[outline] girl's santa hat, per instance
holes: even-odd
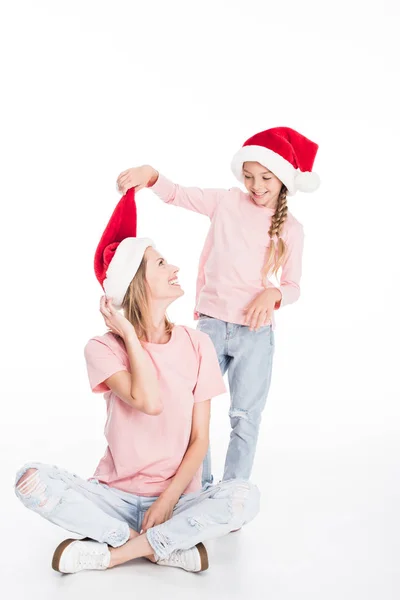
[[[108,297],[113,298],[113,304],[117,309],[121,308],[125,294],[140,265],[147,247],[155,245],[150,238],[136,238],[137,222],[137,215],[134,188],[130,188],[120,200],[113,213],[97,247],[94,260],[94,268],[96,276]]]
[[[319,176],[312,171],[315,158],[318,149],[318,145],[291,128],[285,127],[277,127],[258,133],[247,140],[242,147],[235,155],[231,164],[233,172],[240,182],[244,182],[243,163],[247,161],[259,162],[281,180],[288,190],[288,195],[294,195],[297,191],[312,192],[319,188],[320,182]]]

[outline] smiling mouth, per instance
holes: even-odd
[[[180,288],[180,284],[179,283],[178,278],[174,278],[168,281],[169,285],[175,286],[179,286]]]
[[[265,192],[261,194],[256,194],[258,193],[253,192],[253,195],[254,197],[259,199],[265,196],[268,192],[266,190]]]

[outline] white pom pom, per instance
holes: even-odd
[[[303,192],[314,192],[319,188],[320,184],[320,180],[319,176],[315,173],[311,172],[299,172],[295,175],[295,185],[297,190]]]

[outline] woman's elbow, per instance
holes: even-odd
[[[163,411],[163,405],[159,399],[160,398],[145,397],[138,395],[131,395],[129,399],[127,398],[126,400],[129,405],[139,411],[150,416],[155,416],[160,415]]]
[[[150,406],[146,407],[143,411],[146,414],[150,416],[156,416],[160,415],[163,411],[163,407],[160,403],[160,405]]]
[[[157,397],[153,396],[147,397],[143,399],[142,404],[142,412],[150,416],[156,416],[160,415],[163,411],[163,405],[158,395]]]

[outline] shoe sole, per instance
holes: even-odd
[[[200,543],[196,545],[197,550],[198,549],[200,556],[200,564],[201,562],[200,572],[207,570],[209,567],[208,554],[206,549],[203,543]]]
[[[62,554],[67,547],[72,543],[78,540],[72,539],[69,539],[65,540],[61,543],[59,545],[56,549],[53,556],[52,563],[52,567],[54,571],[60,572],[60,563]]]
[[[72,543],[76,541],[81,541],[88,540],[91,538],[84,538],[80,540],[78,539],[67,539],[60,543],[56,549],[53,555],[52,562],[52,569],[58,572],[63,573],[60,569],[60,563],[62,554],[67,547]]]

